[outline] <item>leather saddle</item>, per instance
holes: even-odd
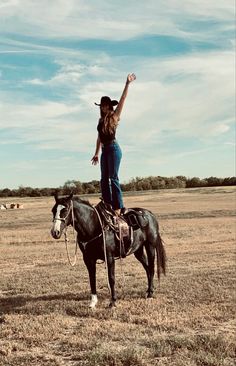
[[[123,215],[123,216],[125,220],[131,228],[132,226],[133,230],[135,230],[145,228],[148,224],[148,219],[147,215],[145,215],[144,211],[140,208],[130,208],[132,209],[127,209]]]
[[[102,220],[104,224],[114,231],[116,240],[119,247],[119,252],[121,257],[125,257],[129,252],[131,246],[133,242],[133,231],[138,229],[143,228],[148,225],[148,219],[140,208],[125,209],[125,211],[118,217],[115,212],[110,205],[101,200],[96,206],[96,208],[99,213]]]

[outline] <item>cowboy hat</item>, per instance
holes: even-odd
[[[118,101],[116,100],[111,100],[110,97],[106,96],[102,96],[100,102],[100,104],[99,104],[95,102],[95,105],[100,106],[103,104],[103,105],[106,104],[114,106],[118,104]]]

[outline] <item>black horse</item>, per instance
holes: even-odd
[[[77,233],[77,242],[83,254],[83,258],[89,274],[91,293],[91,298],[90,307],[95,307],[97,302],[96,279],[96,264],[97,260],[106,260],[111,296],[110,306],[114,306],[116,301],[115,284],[115,258],[120,255],[116,237],[114,231],[108,227],[105,233],[106,253],[104,253],[104,244],[101,225],[97,211],[89,202],[71,196],[59,198],[55,196],[56,203],[52,209],[53,217],[53,224],[51,232],[54,239],[59,239],[67,226],[73,225]],[[160,234],[157,220],[153,213],[145,209],[141,209],[147,220],[147,225],[143,228],[139,228],[133,231],[133,239],[130,244],[129,254],[134,254],[137,259],[141,262],[146,272],[148,282],[147,297],[150,298],[153,296],[154,287],[153,283],[154,273],[155,255],[157,255],[157,273],[159,278],[162,271],[165,275],[166,257],[165,251]]]

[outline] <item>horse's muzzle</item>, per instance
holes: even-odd
[[[59,230],[55,230],[53,227],[51,230],[51,234],[54,239],[60,239],[61,235],[61,232]]]

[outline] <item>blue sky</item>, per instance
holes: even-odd
[[[128,73],[135,72],[138,80],[131,84],[116,136],[124,153],[120,170],[120,181],[125,182],[136,176],[172,176],[179,175],[205,177],[212,175],[222,177],[235,175],[234,162],[235,140],[235,84],[234,0],[148,0],[144,1],[66,0],[39,1],[21,0],[1,0],[0,7],[0,188],[16,188],[21,185],[35,187],[57,187],[69,180],[87,181],[100,178],[99,166],[93,167],[90,162],[94,152],[97,133],[96,128],[99,111],[93,104],[104,94],[119,100]]]

